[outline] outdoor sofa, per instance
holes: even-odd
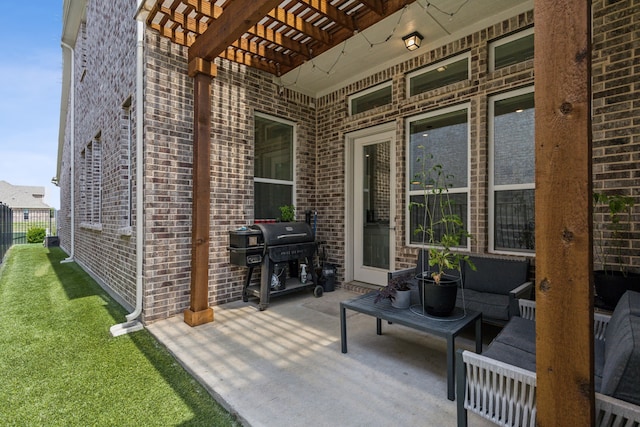
[[[511,317],[519,315],[518,300],[522,298],[530,298],[533,290],[533,283],[528,281],[529,271],[529,260],[525,258],[511,258],[488,255],[473,254],[469,257],[476,269],[472,269],[468,264],[464,263],[461,270],[462,278],[462,285],[457,294],[456,306],[482,312],[483,322],[494,324],[501,326],[505,325]],[[421,250],[418,255],[416,267],[393,272],[390,278],[405,275],[412,277],[411,282],[416,290],[412,302],[421,302],[421,293],[415,277],[424,271],[429,271],[427,250]],[[459,275],[459,271],[450,271],[451,275]]]
[[[457,405],[458,427],[467,426],[467,411],[471,411],[501,426],[534,427],[536,424],[535,302],[526,300],[519,301],[521,317],[513,317],[481,355],[469,351],[459,350],[457,354]],[[628,291],[622,297],[611,316],[599,313],[594,314],[595,357],[594,386],[596,393],[596,426],[614,426],[625,427],[638,426],[640,422],[640,353],[640,293]]]

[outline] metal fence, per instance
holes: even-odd
[[[57,211],[54,209],[13,209],[13,244],[19,244],[28,243],[27,238],[28,231],[33,228],[41,228],[45,230],[47,236],[57,236]]]
[[[11,208],[4,204],[0,203],[0,262],[3,260],[6,253],[13,243],[13,216]]]

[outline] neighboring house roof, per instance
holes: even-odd
[[[12,208],[33,209],[50,209],[51,207],[44,203],[45,188],[40,186],[21,186],[13,185],[0,179],[0,202],[5,204]]]

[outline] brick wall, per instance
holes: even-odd
[[[88,1],[85,26],[83,23],[75,48],[75,68],[72,72],[75,80],[75,152],[71,152],[70,136],[71,124],[69,111],[62,159],[60,180],[61,194],[60,231],[61,245],[68,253],[71,249],[71,158],[75,163],[75,260],[105,286],[113,291],[127,304],[133,305],[135,301],[135,240],[124,227],[128,188],[125,181],[129,174],[126,154],[129,142],[123,133],[123,108],[133,95],[135,84],[135,48],[136,24],[134,18],[136,7],[136,1],[100,2]]]
[[[610,194],[621,194],[634,197],[635,201],[631,230],[625,230],[623,245],[625,255],[622,262],[640,271],[640,78],[640,4],[633,0],[612,1],[608,0],[593,1],[593,56],[592,60],[593,76],[593,169],[594,191]],[[594,216],[596,226],[604,217],[604,209],[597,209]],[[599,260],[595,258],[596,268],[600,267]],[[595,233],[594,239],[600,234]]]
[[[318,99],[318,165],[318,180],[324,184],[317,188],[320,218],[327,219],[320,231],[320,237],[328,241],[327,250],[332,256],[332,261],[343,267],[345,256],[345,244],[343,232],[345,226],[344,209],[344,169],[345,157],[344,148],[345,134],[367,127],[394,121],[396,130],[396,219],[396,267],[401,268],[415,264],[417,249],[405,247],[405,214],[408,204],[405,192],[406,156],[405,118],[466,102],[470,102],[471,168],[469,176],[471,211],[469,229],[475,237],[471,247],[473,252],[486,252],[488,247],[488,210],[487,206],[488,190],[488,147],[487,134],[488,96],[521,87],[530,86],[533,82],[533,60],[490,72],[488,66],[488,42],[533,25],[533,12],[528,12],[442,46],[329,94]],[[456,83],[411,97],[406,96],[406,73],[468,51],[470,52],[471,62],[470,80]],[[348,95],[392,79],[392,104],[351,116],[346,115]]]
[[[145,320],[151,321],[178,314],[189,306],[191,239],[193,90],[192,79],[186,75],[186,50],[170,43],[151,31],[147,31],[147,77],[145,119],[145,167],[146,173],[145,202],[147,240],[145,244]],[[304,210],[315,207],[314,191],[315,187],[315,115],[312,99],[286,89],[279,90],[268,75],[226,61],[217,60],[218,73],[212,82],[211,187],[211,231],[209,267],[209,299],[212,305],[240,299],[246,269],[229,265],[228,231],[253,222],[253,114],[257,111],[284,118],[296,123],[296,159],[297,193],[295,203],[298,219],[304,219]]]

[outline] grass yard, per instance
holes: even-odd
[[[159,343],[145,330],[114,338],[109,333],[109,326],[125,321],[125,310],[114,301],[75,263],[59,264],[67,255],[58,248],[45,248],[40,245],[18,245],[11,248],[0,270],[0,426],[227,426],[238,425],[230,414],[217,404],[202,386],[191,377]]]

